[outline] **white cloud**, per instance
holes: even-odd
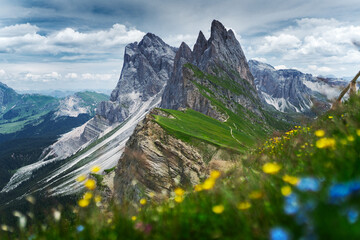
[[[37,26],[29,24],[22,24],[4,27],[0,29],[0,51],[12,53],[15,52],[21,54],[58,54],[67,53],[88,55],[88,54],[111,53],[111,49],[120,47],[131,42],[138,41],[143,37],[144,33],[134,28],[128,28],[124,25],[120,24],[114,24],[111,29],[89,32],[80,32],[71,28],[64,29],[45,36],[43,36],[38,33],[40,29]]]
[[[254,60],[266,63],[267,61],[267,59],[262,57],[255,57],[251,59]]]
[[[76,73],[67,73],[65,76],[65,78],[76,79],[78,78],[78,74]]]
[[[6,76],[6,71],[2,69],[0,69],[0,77],[4,76],[5,74]]]
[[[353,43],[360,39],[360,25],[354,25],[350,23],[339,21],[335,19],[309,18],[297,19],[294,25],[280,30],[271,35],[260,37],[254,40],[247,49],[251,55],[268,58],[273,65],[285,65],[299,68],[315,74],[334,74],[340,76],[344,76],[353,75],[360,63],[360,52]]]

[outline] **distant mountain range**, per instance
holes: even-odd
[[[279,111],[291,113],[292,112],[314,115],[317,113],[322,112],[330,108],[332,99],[333,101],[339,94],[342,89],[349,82],[343,79],[331,78],[315,77],[310,74],[305,74],[297,70],[291,69],[285,69],[277,70],[272,66],[268,64],[253,60],[249,60],[249,67],[254,77],[257,90],[263,103],[268,106]]]
[[[4,84],[0,83],[0,163],[2,167],[0,170],[0,186],[3,187],[9,180],[14,171],[22,166],[30,164],[40,156],[44,148],[52,144],[61,135],[85,123],[95,115],[95,110],[98,103],[102,101],[107,100],[110,96],[93,92],[80,92],[66,98],[58,99],[53,97],[36,94],[19,94]]]
[[[117,168],[104,176],[104,184],[116,200],[136,200],[151,193],[160,194],[169,194],[177,184],[186,185],[194,185],[206,177],[211,169],[227,169],[233,165],[233,161],[254,147],[259,142],[276,131],[289,129],[294,122],[291,115],[300,114],[315,115],[314,106],[322,112],[330,106],[329,100],[339,92],[338,88],[344,82],[332,79],[322,79],[294,70],[275,70],[272,66],[254,61],[248,62],[242,49],[232,30],[228,30],[219,22],[214,20],[211,25],[211,35],[207,40],[201,31],[192,50],[185,42],[178,48],[171,47],[157,36],[151,33],[146,34],[140,42],[127,45],[125,49],[124,62],[120,78],[109,100],[101,102],[96,110],[96,115],[84,124],[63,135],[45,149],[37,161],[12,171],[12,177],[0,191],[0,206],[28,194],[43,196],[69,195],[81,191],[84,187],[74,179],[81,174],[89,174],[92,166],[97,165],[101,167],[101,174],[105,174],[104,169]],[[79,104],[79,95],[62,99],[62,105],[52,112],[52,118],[79,116],[88,111],[93,113],[95,110]],[[50,100],[40,106],[47,106],[53,104]]]

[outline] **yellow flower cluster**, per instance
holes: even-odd
[[[335,148],[336,142],[334,138],[328,138],[324,137],[326,138],[322,138],[318,140],[317,139],[316,146],[316,147],[321,149],[326,148]]]
[[[216,181],[221,175],[220,171],[214,170],[210,172],[210,177],[205,180],[202,184],[195,185],[194,190],[196,192],[198,192],[204,190],[208,190],[212,189],[215,185]]]
[[[324,137],[325,135],[325,131],[320,129],[320,130],[315,131],[315,135],[318,137]]]
[[[80,182],[84,182],[84,186],[89,190],[91,191],[95,190],[96,186],[96,181],[93,179],[88,179],[85,175],[81,175],[76,178],[76,181]],[[78,205],[83,208],[88,206],[91,202],[91,200],[93,197],[93,193],[91,192],[86,192],[83,196],[78,202]],[[91,172],[95,173],[96,172],[100,171],[100,167],[96,166],[95,166],[91,168]],[[94,199],[95,203],[100,203],[101,201],[101,196],[97,195]]]
[[[283,196],[289,196],[292,192],[292,190],[290,186],[284,186],[281,188],[281,192]]]
[[[263,197],[263,195],[261,191],[253,191],[249,194],[249,198],[252,199],[259,199]]]
[[[184,200],[184,196],[185,192],[182,188],[176,188],[174,191],[175,195],[175,199],[174,197],[175,202],[180,203]]]
[[[275,174],[279,172],[281,168],[281,167],[278,163],[274,162],[272,163],[267,163],[263,165],[262,169],[264,173],[271,174]]]
[[[285,175],[284,175],[282,179],[283,179],[283,181],[292,184],[290,185],[295,185],[299,182],[299,178],[293,176]]]

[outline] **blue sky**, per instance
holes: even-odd
[[[360,68],[360,51],[359,47],[360,37],[360,6],[357,0],[314,0],[310,1],[296,0],[225,0],[221,1],[207,0],[159,1],[129,0],[2,0],[0,12],[0,81],[18,90],[71,89],[111,89],[115,87],[121,70],[125,44],[140,40],[146,32],[153,32],[170,45],[178,47],[183,40],[192,47],[200,29],[208,36],[211,21],[215,19],[220,20],[226,27],[234,30],[248,59],[261,60],[279,68],[295,68],[307,73],[342,76],[353,76]]]

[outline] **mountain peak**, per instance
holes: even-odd
[[[217,20],[213,20],[211,26],[211,35],[210,39],[216,39],[220,37],[224,40],[225,40],[227,35],[227,31],[223,24]]]
[[[203,31],[200,31],[196,42],[193,49],[194,58],[197,63],[199,63],[201,55],[202,55],[207,48],[208,47],[207,40],[202,32]]]

